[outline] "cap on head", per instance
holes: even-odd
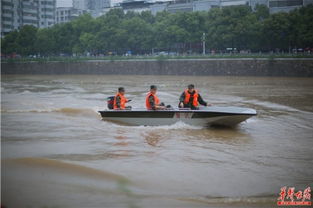
[[[189,88],[190,90],[195,88],[196,87],[192,84],[189,84],[188,86],[188,90]]]
[[[118,92],[125,92],[125,91],[124,87],[119,87],[118,90]]]
[[[157,88],[157,86],[153,85],[151,85],[150,88],[150,90],[156,90]]]

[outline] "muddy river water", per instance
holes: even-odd
[[[2,204],[6,207],[135,207],[141,208],[150,207],[276,207],[277,198],[281,187],[290,185],[300,191],[313,184],[313,78],[197,77],[171,76],[62,76],[41,76],[3,75],[1,87],[1,159]],[[106,97],[115,94],[117,87],[124,86],[133,107],[144,107],[144,99],[150,85],[156,84],[159,90],[158,95],[161,101],[176,107],[179,95],[189,83],[194,83],[204,99],[216,106],[234,106],[254,108],[259,114],[234,128],[204,128],[178,123],[168,126],[149,127],[145,126],[125,126],[101,120],[97,112],[106,108]]]

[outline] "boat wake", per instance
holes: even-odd
[[[169,125],[150,126],[146,126],[142,125],[138,126],[129,126],[122,124],[112,123],[108,121],[103,121],[109,123],[110,123],[115,127],[123,127],[123,129],[140,129],[151,130],[149,129],[158,130],[170,130],[187,129],[195,129],[195,130],[199,129],[203,129],[205,127],[199,126],[195,126],[187,124],[181,121],[179,121],[173,124]]]
[[[182,129],[200,129],[204,128],[200,126],[195,126],[187,124],[181,121],[179,121],[171,125],[164,125],[151,127],[154,129],[163,129],[167,130]],[[147,126],[139,126],[140,129],[140,127],[143,128],[147,128]]]
[[[121,181],[128,181],[128,179],[120,175],[102,170],[100,170],[80,165],[61,161],[52,159],[42,158],[33,158],[29,157],[31,158],[20,158],[2,159],[1,161],[6,167],[17,166],[24,166],[32,168],[50,169],[48,170],[57,172],[58,171],[62,173],[62,174],[67,173],[71,175],[82,176],[103,179]]]
[[[92,109],[82,108],[56,108],[54,109],[34,109],[16,110],[9,110],[3,109],[2,108],[1,113],[59,113],[72,116],[78,115],[76,116],[82,115],[87,116],[91,116],[98,115],[97,111]]]
[[[247,206],[248,205],[260,207],[271,205],[275,204],[277,198],[273,195],[267,195],[263,196],[257,196],[237,197],[213,197],[209,196],[201,197],[189,197],[177,198],[182,201],[186,201],[203,204],[213,204],[222,205],[222,204],[226,206],[229,205],[237,207],[241,207],[243,205]]]
[[[242,101],[242,103],[249,104],[253,103],[253,105],[257,106],[261,106],[262,108],[281,111],[297,112],[301,112],[301,110],[288,106],[272,102],[256,100],[245,100],[247,101]]]

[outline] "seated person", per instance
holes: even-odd
[[[156,96],[157,88],[155,85],[151,85],[150,87],[150,91],[148,93],[146,97],[146,106],[147,110],[162,110],[166,109],[166,105],[165,107],[164,103],[160,103],[159,98]]]
[[[118,93],[115,95],[113,105],[114,110],[123,110],[132,108],[130,106],[126,106],[126,103],[129,102],[124,95],[125,95],[125,91],[124,87],[119,87],[118,89]]]
[[[204,101],[198,92],[195,88],[193,84],[189,84],[191,85],[188,85],[188,89],[185,90],[181,95],[179,101],[179,108],[189,108],[193,110],[195,110],[199,109],[198,106],[200,104],[204,106],[210,106],[212,105]]]

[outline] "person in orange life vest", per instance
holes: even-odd
[[[156,96],[157,88],[155,85],[151,85],[150,87],[150,91],[148,93],[146,97],[146,106],[147,110],[159,110],[166,109],[166,106],[164,106],[164,103],[160,103],[159,98]]]
[[[123,87],[119,87],[118,89],[118,93],[115,95],[114,99],[113,108],[116,110],[125,110],[127,108],[126,105],[126,104],[128,101],[124,95],[125,95],[125,89]]]
[[[198,107],[199,103],[200,104],[204,106],[210,106],[212,105],[204,101],[200,95],[197,90],[193,89],[195,88],[193,84],[189,84],[191,85],[188,85],[188,89],[185,90],[181,95],[179,101],[179,108],[190,108],[194,110],[200,109]]]

